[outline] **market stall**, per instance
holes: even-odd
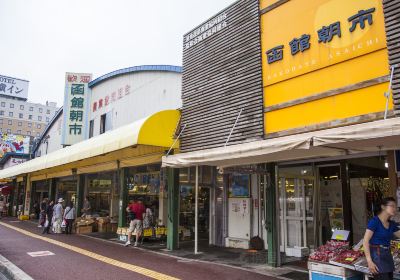
[[[348,237],[343,235],[344,230],[339,233],[334,233],[331,240],[327,241],[327,243],[317,248],[309,257],[308,265],[310,280],[333,279],[350,279],[355,280],[360,279],[367,279],[372,276],[369,271],[366,258],[365,258],[362,246],[362,240],[352,247],[349,246],[349,242],[345,241]],[[394,279],[400,279],[400,240],[395,240],[391,242],[391,250],[395,265]]]

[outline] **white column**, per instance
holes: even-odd
[[[194,253],[197,254],[198,254],[198,196],[199,188],[198,183],[199,179],[198,176],[199,174],[198,169],[199,169],[197,165],[196,166],[195,185],[195,246]]]

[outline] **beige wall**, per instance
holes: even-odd
[[[12,134],[18,134],[26,136],[31,136],[36,137],[40,135],[47,125],[46,122],[38,122],[22,120],[13,118],[3,117],[4,118],[0,118],[0,128],[2,133],[9,133],[7,129],[10,129]],[[9,121],[11,121],[11,125],[10,126]]]

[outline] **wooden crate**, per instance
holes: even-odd
[[[93,227],[91,226],[80,226],[76,228],[76,233],[78,234],[82,234],[91,233],[93,231]]]

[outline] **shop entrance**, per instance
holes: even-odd
[[[185,246],[185,241],[191,241],[195,239],[195,168],[186,168],[180,170],[180,193],[179,228],[179,236],[181,247]],[[211,191],[214,179],[214,172],[212,168],[203,166],[204,167],[199,167],[199,181],[198,204],[198,238],[200,246],[210,244],[210,231],[212,232],[210,220],[210,207]],[[191,242],[188,242],[189,246],[193,246]]]
[[[278,183],[279,189],[279,196],[280,230],[281,234],[280,243],[280,250],[288,256],[294,256],[299,254],[294,250],[299,250],[303,247],[314,248],[314,208],[315,176],[314,177],[312,166],[305,166],[301,167],[282,168],[280,171],[280,178]]]

